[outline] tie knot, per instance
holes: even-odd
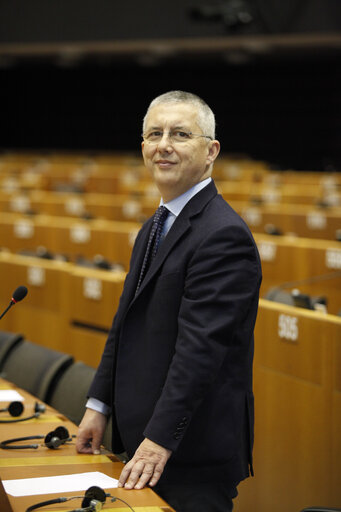
[[[159,206],[154,215],[153,222],[157,224],[161,223],[165,220],[168,215],[169,211],[166,207],[162,205],[163,206]]]

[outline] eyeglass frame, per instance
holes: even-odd
[[[175,129],[176,130],[171,130],[167,132],[164,132],[160,130],[161,135],[159,140],[155,141],[151,141],[146,138],[144,133],[141,134],[143,141],[149,144],[156,144],[160,143],[165,133],[167,133],[169,138],[173,144],[177,144],[178,143],[182,144],[184,142],[188,142],[188,140],[192,140],[192,137],[202,137],[210,139],[208,140],[212,140],[214,139],[210,136],[203,134],[196,134],[192,132],[188,132],[183,130]],[[173,141],[171,133],[176,131],[181,132],[191,137],[187,139],[177,141]],[[155,130],[153,131],[157,131],[159,130]]]

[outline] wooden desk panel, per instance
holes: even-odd
[[[75,267],[73,272],[69,274],[66,310],[68,317],[68,349],[74,357],[93,367],[97,367],[100,361],[109,329],[117,309],[126,273],[120,272],[111,272],[91,269],[83,267]]]
[[[68,283],[69,310],[70,322],[74,321],[109,329],[111,325],[113,317],[117,309],[119,301],[121,295],[126,274],[123,272],[111,272],[103,270],[99,270],[83,267],[74,267],[69,276]]]
[[[341,503],[341,493],[340,489],[341,485],[341,409],[341,328],[333,333],[332,344],[333,342],[333,358],[332,362],[333,368],[333,384],[332,407],[332,495],[333,501]]]
[[[283,184],[259,183],[243,181],[243,182],[221,181],[217,183],[219,191],[227,201],[246,201],[259,200],[265,203],[272,204],[281,203],[285,204],[308,205],[314,206],[318,200],[322,200],[328,197],[326,191],[318,184],[300,184],[298,183],[294,185],[286,183]],[[340,202],[340,193],[336,187],[334,190],[335,201]]]
[[[331,316],[266,301],[261,299],[255,334],[254,390],[255,394],[255,436],[254,459],[255,477],[240,485],[240,496],[235,504],[238,512],[260,511],[265,512],[286,512],[290,510],[300,510],[310,505],[318,504],[337,507],[341,504],[340,469],[340,393],[333,388],[338,380],[338,358],[335,353],[335,345],[341,338],[341,319]]]
[[[256,339],[255,360],[256,366],[289,376],[312,385],[322,386],[331,377],[325,373],[330,364],[331,351],[330,340],[331,328],[329,323],[325,321],[327,315],[317,312],[313,312],[262,300],[259,314],[257,318],[255,334]]]
[[[63,305],[68,275],[69,264],[62,262],[57,262],[5,253],[0,253],[0,265],[2,280],[2,285],[0,293],[1,303],[5,305],[9,303],[12,292],[20,285],[26,285],[29,291],[23,302],[17,305],[3,318],[2,329],[8,329],[14,332],[22,332],[26,338],[41,344],[57,350],[65,349],[61,343],[64,339],[64,335],[67,324],[67,320],[64,313],[65,309]]]
[[[68,349],[75,359],[81,360],[86,364],[94,368],[97,368],[100,362],[107,337],[107,332],[97,332],[84,326],[85,327],[70,326],[68,330]]]

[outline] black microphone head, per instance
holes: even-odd
[[[105,503],[106,499],[106,495],[105,491],[101,488],[97,486],[91,486],[85,493],[81,506],[85,508],[89,506],[92,499],[93,500],[94,499],[99,501],[103,503]]]
[[[15,303],[20,301],[23,299],[24,299],[28,292],[27,288],[24,286],[19,286],[13,293],[12,299]]]

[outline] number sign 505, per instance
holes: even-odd
[[[283,338],[288,340],[295,341],[298,339],[298,318],[296,317],[283,314],[280,314],[278,320],[278,334],[280,338]]]

